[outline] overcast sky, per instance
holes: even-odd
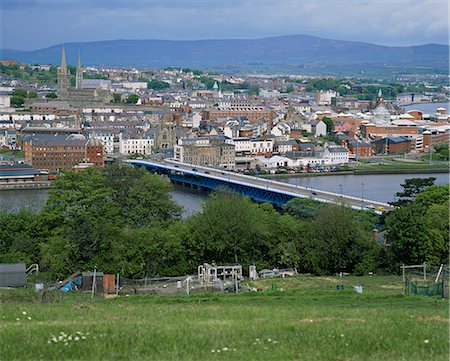
[[[257,38],[280,35],[303,34],[335,39],[361,41],[387,45],[412,45],[428,43],[449,43],[449,0],[253,0],[1,0],[1,48],[31,50],[62,43],[122,39],[161,39],[184,40],[224,38]]]

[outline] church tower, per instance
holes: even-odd
[[[377,105],[385,103],[384,102],[384,101],[381,89],[379,89],[377,96]]]
[[[58,98],[63,99],[67,98],[70,84],[70,73],[67,67],[66,56],[64,47],[63,45],[62,52],[62,56],[61,65],[59,69],[58,68],[57,81],[57,94]]]
[[[80,51],[78,54],[78,61],[76,73],[76,89],[82,89],[83,87],[83,75],[81,66]]]

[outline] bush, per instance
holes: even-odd
[[[0,289],[0,304],[5,303],[36,303],[38,300],[38,293],[32,288],[12,288],[8,289]]]

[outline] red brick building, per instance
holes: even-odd
[[[51,172],[55,172],[59,170],[69,170],[82,163],[88,163],[98,167],[103,167],[105,155],[103,144],[99,140],[93,139],[87,140],[83,135],[75,134],[68,135],[70,136],[60,135],[56,136],[50,135],[26,136],[23,141],[23,149],[25,161],[38,169],[45,169]]]
[[[389,138],[380,139],[372,142],[372,149],[374,154],[396,154],[407,153],[411,151],[412,144],[410,140],[404,137],[387,137]]]
[[[261,119],[265,119],[268,120],[270,125],[272,124],[273,116],[273,111],[267,107],[259,106],[229,106],[225,107],[221,107],[208,109],[203,112],[203,118],[212,121],[216,121],[220,118],[228,118],[243,117],[247,117],[250,123],[254,123]]]
[[[351,154],[352,154],[358,157],[368,157],[372,156],[372,148],[371,144],[363,142],[351,141],[349,141],[347,146]]]

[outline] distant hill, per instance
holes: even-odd
[[[161,67],[176,66],[200,68],[208,68],[245,65],[251,65],[328,66],[342,65],[346,66],[417,67],[449,67],[449,46],[436,44],[402,47],[391,47],[359,42],[333,40],[303,35],[291,35],[247,40],[241,39],[182,41],[154,40],[121,40],[75,43],[65,44],[69,64],[76,64],[77,53],[81,50],[82,64],[88,65],[134,66],[139,67]],[[33,51],[22,51],[7,49],[1,50],[1,59],[13,59],[26,63],[59,64],[61,56],[61,44]]]

